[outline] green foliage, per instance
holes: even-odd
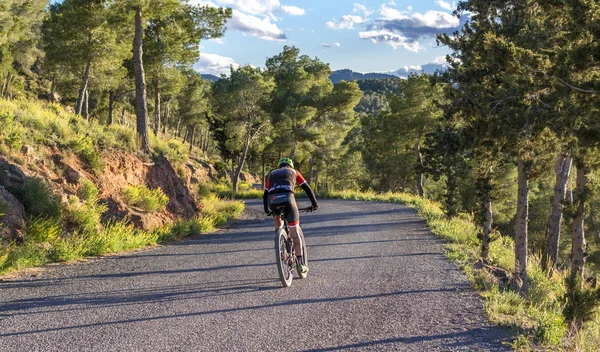
[[[566,280],[567,291],[565,297],[566,304],[564,308],[564,316],[571,324],[579,329],[587,322],[593,318],[595,314],[595,310],[598,306],[600,302],[600,288],[593,289],[584,284],[580,276],[572,273]]]
[[[137,186],[128,186],[123,189],[122,193],[125,200],[129,205],[141,208],[145,211],[152,213],[164,210],[169,201],[169,197],[159,188],[154,189],[150,189],[143,185]]]
[[[97,199],[92,199],[81,203],[78,197],[73,196],[69,200],[69,204],[67,208],[67,220],[71,226],[73,226],[76,230],[80,231],[84,234],[96,234],[102,229],[100,221],[103,213],[107,212],[107,206],[103,204],[99,204]]]
[[[91,138],[87,136],[81,136],[81,135],[74,139],[69,142],[69,146],[77,156],[89,166],[93,170],[97,172],[101,171],[104,166],[104,162],[100,153],[96,149]]]
[[[24,206],[27,213],[37,217],[58,218],[61,216],[61,208],[59,198],[56,194],[54,194],[49,184],[41,178],[35,177],[29,177],[21,188],[16,190],[11,190],[13,193]]]
[[[36,217],[28,222],[27,225],[26,236],[28,240],[32,240],[36,242],[51,242],[57,240],[60,236],[64,227],[60,218],[56,218]]]
[[[355,108],[356,112],[376,116],[380,110],[390,110],[388,96],[399,93],[400,85],[400,78],[381,78],[379,79],[367,79],[356,81],[364,95],[360,102]]]
[[[188,148],[181,140],[177,139],[171,139],[167,141],[163,139],[159,138],[153,134],[150,134],[150,144],[155,153],[159,155],[165,156],[169,161],[174,162],[186,162],[189,156],[188,153]]]
[[[78,196],[83,202],[90,203],[98,201],[99,191],[93,182],[87,179],[81,179],[78,190]]]

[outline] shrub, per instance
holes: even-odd
[[[127,203],[132,206],[138,207],[147,212],[151,213],[164,210],[169,201],[169,197],[159,188],[154,189],[150,189],[142,185],[138,186],[128,186],[121,191]]]
[[[95,201],[85,202],[87,203],[81,203],[78,197],[73,196],[69,199],[68,212],[68,222],[77,229],[86,234],[97,234],[101,228],[101,224],[100,222],[102,214],[107,211],[107,205],[99,204]]]
[[[92,138],[85,136],[81,135],[70,142],[69,146],[78,157],[83,161],[94,171],[101,171],[104,165],[101,154],[97,151],[93,144]]]
[[[39,177],[32,177],[27,179],[23,186],[19,189],[13,191],[13,193],[24,206],[25,210],[30,214],[37,217],[56,218],[61,216],[61,208],[58,195],[53,193],[48,183]]]
[[[93,182],[87,179],[82,179],[79,186],[78,193],[79,198],[83,201],[87,203],[94,203],[98,200],[99,192],[97,188]]]
[[[31,220],[27,225],[27,231],[26,229],[27,238],[37,242],[42,242],[55,241],[60,237],[63,227],[61,219],[56,217],[54,218],[38,217]]]
[[[23,140],[22,131],[20,128],[16,127],[13,127],[9,128],[4,138],[4,142],[10,149],[15,150],[20,150],[23,144]]]

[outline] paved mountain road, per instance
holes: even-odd
[[[272,220],[264,218],[260,201],[248,201],[248,217],[217,234],[195,237],[161,247],[129,254],[95,259],[79,264],[54,266],[37,274],[0,282],[0,351],[324,351],[347,350],[444,351],[498,351],[509,350],[502,342],[510,339],[510,332],[487,323],[478,294],[471,291],[466,277],[444,258],[440,240],[430,233],[415,211],[396,204],[327,200],[322,200],[320,209],[314,213],[301,215],[301,219],[308,245],[310,271],[307,280],[295,280],[290,288],[282,288],[278,280],[274,258]]]

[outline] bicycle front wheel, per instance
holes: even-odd
[[[275,248],[276,260],[279,277],[281,282],[284,287],[288,287],[291,285],[293,278],[292,273],[292,269],[289,264],[291,261],[291,256],[292,254],[288,252],[287,247],[287,235],[283,229],[279,229],[276,231],[275,244]]]

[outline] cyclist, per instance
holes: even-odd
[[[294,169],[294,165],[292,159],[287,157],[279,160],[278,168],[270,172],[266,179],[263,200],[264,210],[267,215],[271,215],[277,206],[285,205],[284,214],[288,222],[288,225],[298,259],[297,271],[301,273],[308,273],[308,266],[301,264],[302,260],[302,240],[298,234],[297,228],[299,225],[299,214],[294,195],[294,190],[295,184],[298,184],[308,195],[312,204],[312,210],[317,210],[318,204],[315,195],[309,185],[299,171]],[[282,227],[283,224],[280,216],[274,217],[274,225],[276,230]]]

